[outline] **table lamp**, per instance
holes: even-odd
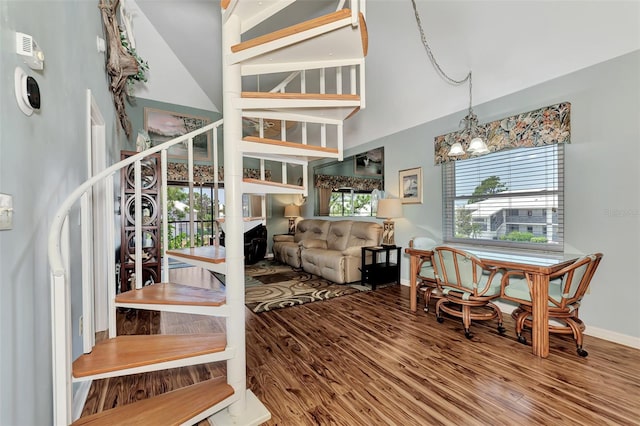
[[[383,233],[382,246],[388,246],[395,247],[394,234],[394,222],[390,219],[401,217],[402,215],[402,207],[401,200],[396,198],[388,198],[378,200],[377,217],[385,219],[383,223]]]
[[[289,219],[289,225],[288,234],[295,234],[295,222],[296,218],[300,216],[300,207],[294,204],[286,205],[284,212],[284,216]]]

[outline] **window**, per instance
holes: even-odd
[[[356,191],[350,188],[336,190],[331,192],[331,197],[329,201],[329,216],[376,216],[372,205],[372,196],[370,192]]]
[[[210,185],[194,186],[193,216],[195,232],[194,236],[196,245],[200,246],[213,244],[217,228],[214,224],[214,220],[224,221],[225,213],[225,192],[222,184],[217,191]],[[176,183],[168,187],[167,196],[168,211],[169,249],[186,247],[190,242],[190,226],[189,187],[183,183]],[[264,196],[243,194],[242,201],[243,217],[248,220],[264,217],[262,203]],[[214,205],[217,198],[217,213]]]
[[[444,241],[449,242],[504,246],[540,250],[563,251],[563,182],[564,144],[556,144],[539,147],[507,150],[484,156],[443,164],[443,219]]]

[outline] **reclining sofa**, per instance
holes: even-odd
[[[298,223],[295,235],[274,235],[273,253],[275,260],[324,278],[336,283],[348,283],[361,280],[361,247],[379,245],[382,234],[382,227],[379,223],[364,221],[342,220],[335,221],[319,219],[304,219]]]

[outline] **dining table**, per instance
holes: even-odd
[[[556,253],[534,254],[514,252],[500,250],[468,248],[463,249],[479,258],[488,266],[524,272],[529,275],[532,282],[531,292],[532,314],[532,354],[545,359],[549,355],[548,304],[549,276],[571,264],[582,256],[578,254]],[[421,260],[432,255],[433,251],[413,248],[407,248],[404,252],[410,255],[410,308],[414,313],[417,309],[417,270]]]

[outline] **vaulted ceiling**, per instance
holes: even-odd
[[[443,69],[454,78],[463,78],[469,70],[473,70],[473,96],[474,106],[640,48],[640,2],[618,1],[596,2],[500,1],[477,0],[463,1],[416,0],[426,35],[437,60]],[[468,86],[452,86],[441,79],[428,59],[418,31],[411,0],[367,0],[367,25],[369,33],[369,54],[367,58],[367,108],[345,123],[346,147],[355,146],[452,113],[461,112],[461,119],[468,104]],[[205,94],[218,109],[222,108],[221,25],[219,2],[214,0],[137,0],[136,4]],[[300,0],[267,24],[256,27],[248,37],[325,13],[337,4],[336,0]],[[152,93],[150,97],[162,101],[162,93]]]

